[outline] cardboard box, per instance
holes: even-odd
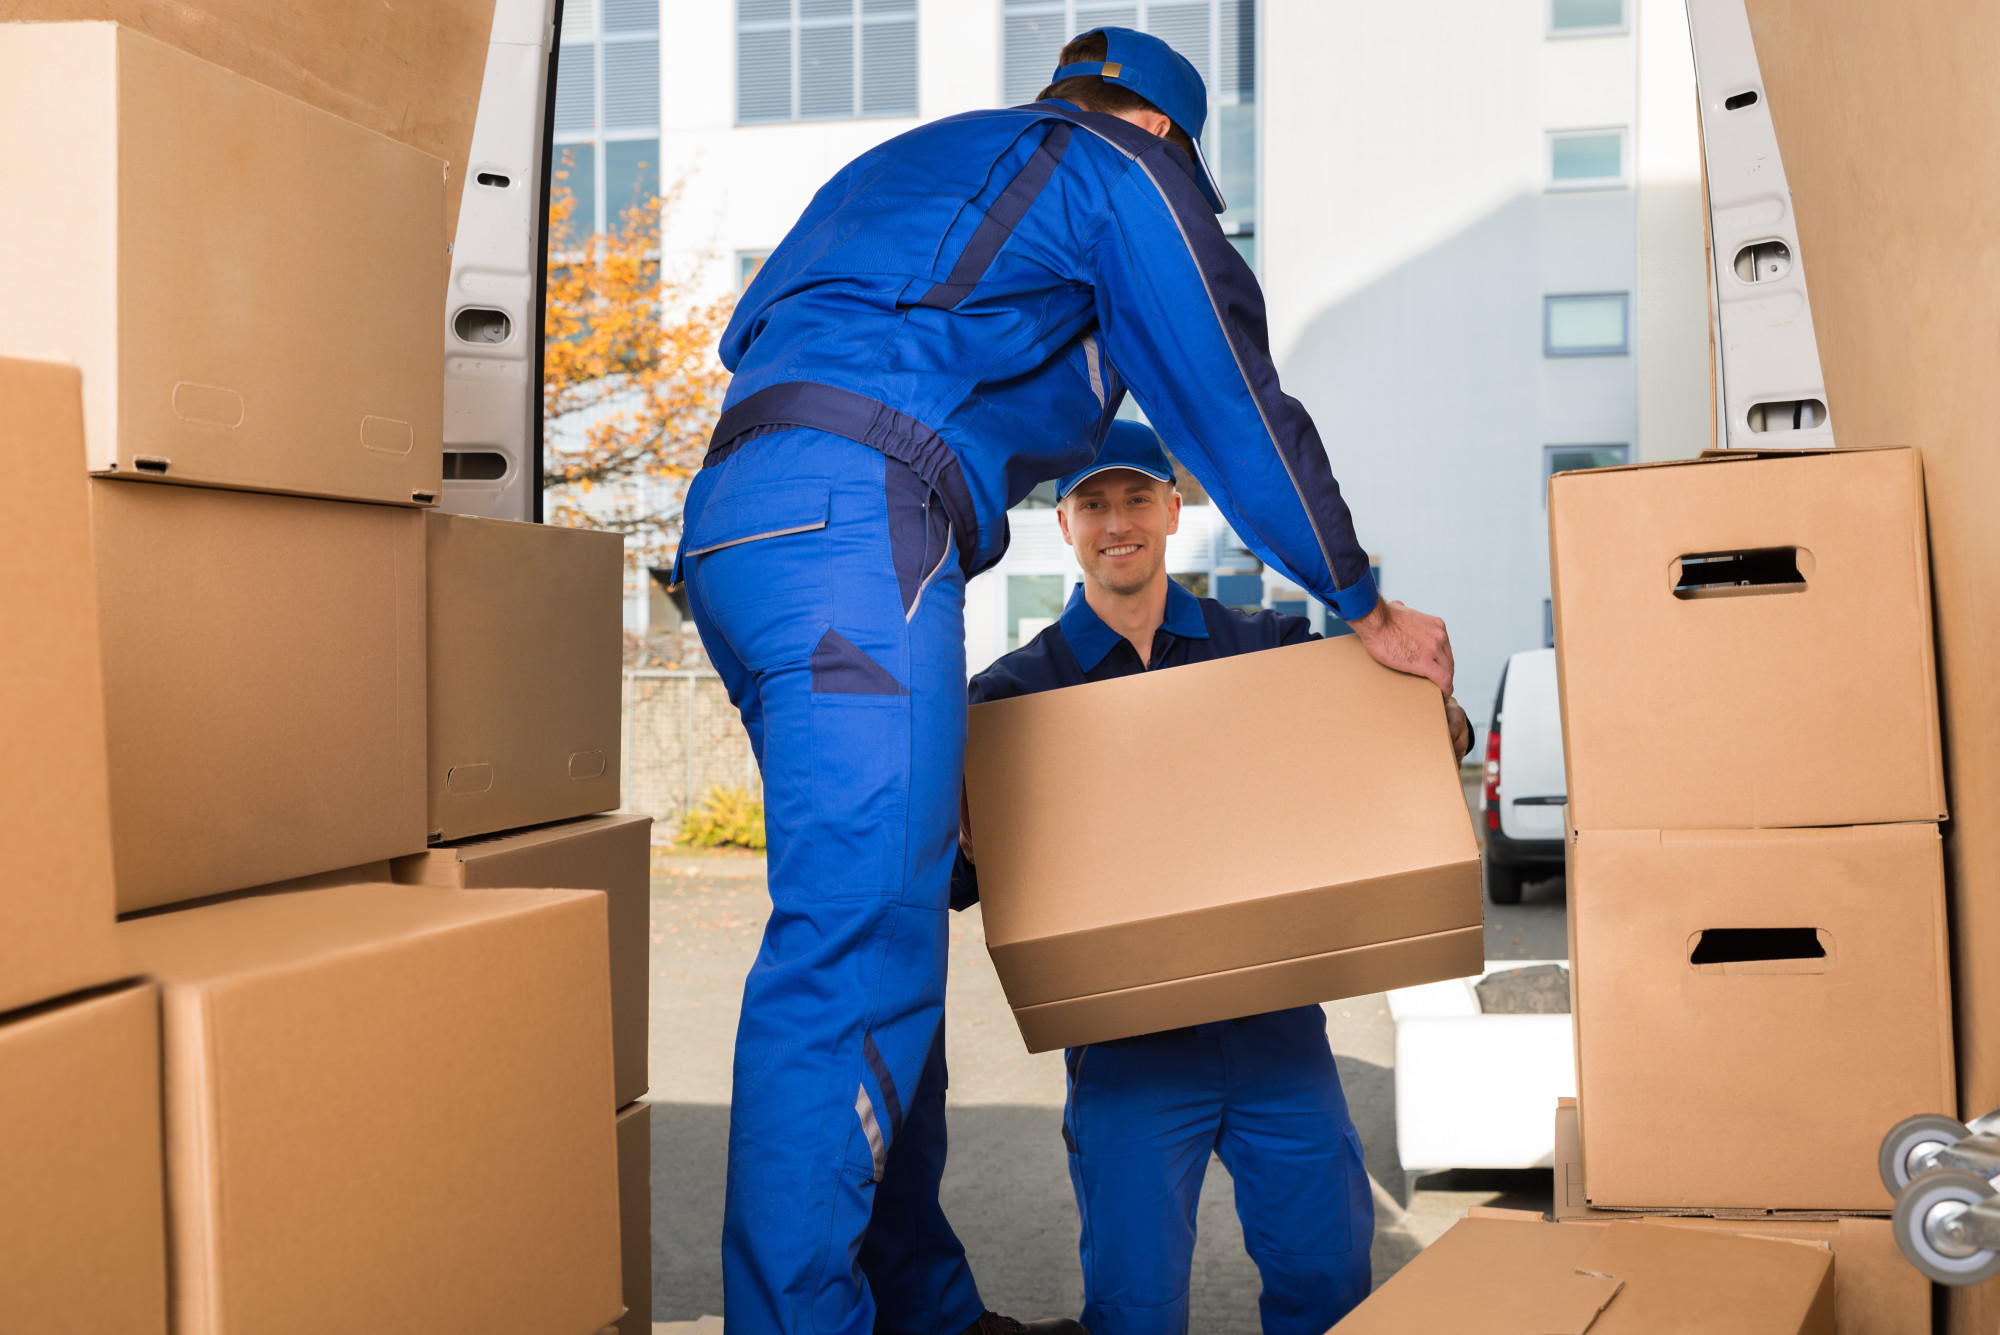
[[[622,1335],[652,1335],[651,1153],[651,1104],[638,1100],[617,1113],[617,1133],[623,1289],[626,1312],[616,1327]]]
[[[614,1107],[623,1107],[647,1092],[648,1068],[651,817],[607,814],[432,849],[394,861],[393,878],[400,883],[479,889],[520,886],[597,890],[606,893],[614,1064]]]
[[[1674,1207],[1888,1211],[1894,1202],[1876,1173],[1881,1134],[1911,1111],[1955,1106],[1940,840],[1934,825],[1888,825],[1815,830],[1715,831],[1576,831],[1570,853],[1569,888],[1582,1129],[1593,1205],[1627,1208]]]
[[[160,1131],[159,998],[152,985],[136,985],[35,1008],[0,1021],[0,1259],[0,1327],[34,1335],[165,1335],[167,1324],[166,1253]]]
[[[1554,1214],[1558,1222],[1599,1223],[1630,1220],[1743,1236],[1824,1244],[1835,1256],[1835,1335],[1931,1335],[1931,1283],[1900,1254],[1889,1219],[1796,1212],[1736,1212],[1724,1215],[1682,1215],[1642,1214],[1594,1209],[1587,1204],[1576,1099],[1561,1099],[1555,1115],[1556,1168]]]
[[[1740,828],[1939,821],[1945,810],[1933,661],[1921,463],[1915,450],[1889,448],[1769,457],[1724,456],[1557,475],[1550,485],[1551,560],[1571,820],[1581,829]]]
[[[1040,1051],[1473,974],[1484,962],[1478,856],[1436,687],[1377,665],[1352,638],[1322,641],[979,705],[970,711],[966,777],[988,948],[1030,1051]],[[1117,754],[1119,785],[1083,790],[1077,756]],[[1097,847],[1076,841],[1079,805],[1088,805],[1118,837]]]
[[[1482,1335],[1667,1335],[1686,1331],[1737,1332],[1750,1335],[1835,1335],[1833,1257],[1824,1247],[1632,1223],[1557,1226],[1522,1212],[1483,1211],[1452,1226],[1334,1328],[1341,1335],[1478,1332]]]
[[[434,503],[441,488],[445,265],[444,164],[438,159],[134,31],[106,22],[0,26],[0,178],[35,183],[35,206],[0,213],[0,353],[70,359],[83,369],[90,468],[135,477],[412,505]]]
[[[0,600],[0,752],[11,760],[0,772],[0,1012],[106,982],[126,972],[113,938],[113,885],[103,697],[88,493],[80,465],[83,453],[79,375],[73,367],[0,358],[0,452],[9,462],[8,485],[0,490],[0,569],[7,571],[7,588]]]
[[[623,540],[616,534],[434,512],[426,516],[429,699],[428,830],[435,843],[614,809],[620,802]]]
[[[365,1331],[475,1330],[520,1335],[599,1330],[621,1311],[615,1135],[608,1112],[610,1052],[602,895],[564,890],[463,891],[375,884],[257,895],[124,921],[118,930],[130,957],[162,982],[170,1223],[175,1335],[262,1330],[318,1335]]]
[[[424,848],[424,668],[423,515],[411,509],[94,479],[91,488],[102,637],[118,909],[127,912],[406,854]]]

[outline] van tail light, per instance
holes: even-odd
[[[1489,729],[1485,753],[1483,803],[1485,810],[1487,829],[1497,831],[1500,827],[1498,810],[1500,801],[1499,794],[1501,743],[1501,730],[1497,725]]]

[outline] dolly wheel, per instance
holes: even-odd
[[[1945,1115],[1921,1114],[1900,1120],[1885,1136],[1878,1153],[1878,1169],[1882,1182],[1892,1196],[1900,1194],[1915,1176],[1930,1167],[1930,1157],[1939,1150],[1966,1138],[1970,1133],[1963,1124]]]
[[[1921,1174],[1910,1183],[1897,1202],[1892,1223],[1898,1245],[1912,1264],[1932,1281],[1951,1286],[1973,1286],[2000,1274],[2000,1250],[1978,1245],[1968,1234],[1980,1231],[1968,1228],[1964,1217],[1975,1207],[1995,1197],[1994,1187],[1976,1174],[1946,1169]]]

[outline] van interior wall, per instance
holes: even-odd
[[[1795,210],[1802,252],[1811,260],[1814,319],[1834,429],[1844,446],[1915,444],[1924,456],[1949,803],[1947,849],[1962,1117],[2000,1107],[2000,819],[2000,491],[2000,450],[1993,445],[1992,407],[2000,398],[2000,362],[1995,359],[1995,311],[2000,309],[2000,175],[1991,170],[1993,145],[2000,140],[2000,85],[1992,76],[2000,46],[2000,8],[1986,0],[1745,0]],[[1954,1293],[1953,1330],[1990,1332],[2000,1325],[2000,1282]]]
[[[0,0],[0,21],[115,21],[277,90],[448,161],[446,240],[454,235],[491,32],[495,0],[434,0],[398,5],[313,0],[275,5],[268,0]]]

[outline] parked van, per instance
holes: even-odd
[[[1564,860],[1562,809],[1567,799],[1555,650],[1539,649],[1512,654],[1502,674],[1486,743],[1484,783],[1480,805],[1485,890],[1494,904],[1519,904],[1523,882],[1561,873]]]

